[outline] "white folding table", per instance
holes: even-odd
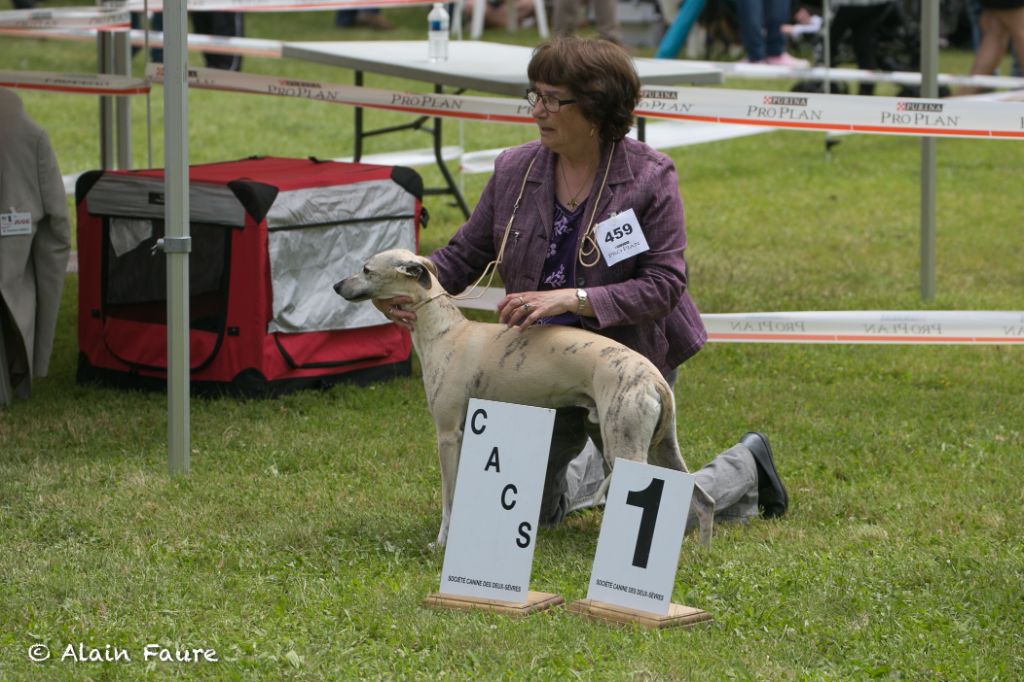
[[[364,72],[373,73],[434,84],[435,92],[441,93],[446,86],[459,93],[470,90],[521,98],[529,86],[526,70],[534,49],[530,47],[480,41],[452,41],[449,46],[449,60],[442,62],[430,62],[427,57],[427,45],[425,41],[342,41],[285,43],[281,54],[285,57],[351,69],[355,72],[355,85],[364,86]],[[642,85],[719,84],[723,79],[722,72],[712,66],[673,60],[634,58]],[[354,160],[361,159],[363,138],[408,129],[422,129],[432,134],[436,162],[448,186],[426,191],[432,194],[452,194],[466,217],[470,211],[442,157],[442,121],[435,117],[431,128],[424,127],[430,117],[424,116],[408,124],[373,130],[364,130],[362,107],[355,107]],[[638,135],[643,139],[643,119],[638,121]]]

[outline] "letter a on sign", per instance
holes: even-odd
[[[447,545],[441,577],[440,593],[497,600],[522,604],[527,600],[545,474],[554,420],[554,410],[506,403],[473,399],[468,406],[467,421],[482,409],[486,411],[486,420],[478,418],[464,431]]]

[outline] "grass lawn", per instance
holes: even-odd
[[[186,478],[166,474],[166,397],[75,384],[77,278],[67,277],[50,376],[37,381],[33,397],[0,412],[0,680],[246,679],[841,680],[875,679],[1016,680],[1024,674],[1024,488],[1019,470],[1024,442],[1024,349],[1013,347],[710,345],[681,369],[676,388],[679,439],[690,468],[699,467],[750,428],[768,433],[793,502],[786,518],[718,529],[711,549],[684,542],[672,599],[711,612],[715,624],[693,630],[652,631],[595,624],[558,609],[520,621],[488,614],[426,610],[419,602],[437,588],[443,555],[426,549],[438,529],[440,488],[434,436],[419,377],[291,395],[275,400],[196,399],[191,408],[192,473]],[[938,294],[925,304],[918,297],[919,141],[908,137],[849,136],[826,158],[821,133],[780,132],[673,150],[686,209],[693,294],[703,312],[906,309],[1020,310],[1024,295],[1024,194],[1017,189],[1024,158],[1016,141],[938,141]],[[329,158],[351,154],[352,118],[348,108],[290,99],[200,91],[190,93],[190,157],[197,163],[261,154]],[[585,596],[602,513],[588,510],[538,535],[531,588],[577,599]],[[30,115],[50,132],[63,172],[91,170],[98,162],[96,99],[19,90]],[[0,69],[87,71],[94,69],[94,45],[0,38]],[[286,39],[371,39],[380,34],[335,30],[330,12],[247,16],[247,36]],[[299,62],[246,58],[245,71],[347,84],[352,73]],[[466,123],[462,131],[468,150],[511,145],[532,138],[530,127]],[[460,223],[460,214],[445,198],[427,197],[433,221],[421,236],[424,253],[443,245]],[[143,657],[150,650],[216,649],[217,663],[169,663]],[[389,38],[420,39],[426,8],[386,11],[399,28]],[[145,166],[145,98],[133,99],[135,164]],[[79,643],[131,661],[78,663],[62,656]],[[162,89],[153,88],[154,164],[162,164]],[[409,133],[373,142],[370,152],[428,146]],[[951,50],[942,54],[943,72],[966,73],[971,55]],[[498,31],[485,38],[533,44],[536,33]],[[474,204],[487,176],[466,176],[466,197]],[[370,75],[372,87],[410,89],[410,83]],[[52,659],[34,664],[27,653],[34,644],[50,647]],[[730,82],[728,86],[787,88],[783,84]],[[403,122],[403,116],[373,113],[383,124]],[[436,169],[422,168],[428,185],[441,181]]]

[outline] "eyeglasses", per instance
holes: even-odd
[[[535,90],[531,89],[526,92],[525,98],[532,108],[536,106],[538,101],[542,102],[545,109],[550,113],[557,113],[562,106],[576,103],[577,99],[560,99],[555,95],[548,95],[542,94]]]

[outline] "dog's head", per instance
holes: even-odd
[[[365,263],[361,272],[340,281],[334,285],[334,290],[345,299],[354,302],[376,299],[386,299],[401,295],[412,297],[414,301],[426,298],[427,293],[436,285],[436,268],[432,262],[407,250],[401,249],[394,249],[376,254]]]

